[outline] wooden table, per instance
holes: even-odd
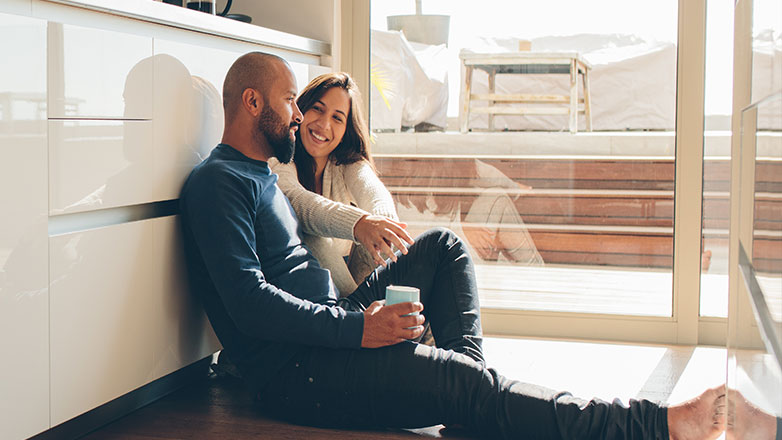
[[[462,86],[462,107],[460,129],[463,133],[468,131],[470,112],[488,114],[489,118],[489,130],[494,130],[494,115],[569,115],[569,132],[577,133],[578,113],[585,113],[587,131],[592,131],[589,83],[589,72],[592,66],[576,52],[521,52],[499,53],[476,53],[462,50],[459,56],[465,68],[465,74]],[[497,94],[496,87],[496,74],[566,74],[570,76],[570,95],[538,94]],[[471,94],[472,78],[474,69],[479,69],[488,73],[489,94]],[[583,98],[579,99],[578,78],[580,74],[583,82]],[[472,107],[472,101],[489,101],[486,107]],[[534,104],[526,107],[503,105],[499,104]],[[550,104],[543,107],[537,104]]]

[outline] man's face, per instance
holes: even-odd
[[[258,119],[258,133],[264,137],[273,150],[274,156],[282,163],[289,163],[294,153],[295,139],[295,133],[302,120],[302,115],[295,101],[296,97],[296,84],[294,76],[288,67],[284,66],[280,69],[281,73],[270,89]]]

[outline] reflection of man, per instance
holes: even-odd
[[[749,402],[741,393],[733,389],[728,390],[729,400],[729,406],[727,422],[726,438],[729,440],[782,440],[782,418],[774,416]]]
[[[446,229],[427,232],[376,271],[351,295],[339,300],[329,275],[301,244],[298,221],[265,162],[274,155],[283,163],[291,159],[294,134],[302,116],[295,104],[296,84],[289,66],[281,58],[255,52],[239,58],[227,73],[223,93],[226,122],[222,143],[190,175],[181,195],[187,261],[193,289],[202,299],[214,329],[265,410],[295,422],[334,427],[419,427],[442,423],[463,425],[489,437],[570,438],[715,438],[723,428],[721,388],[711,389],[687,404],[665,408],[647,401],[633,401],[628,408],[619,403],[584,402],[569,395],[506,379],[484,366],[473,265],[463,243]],[[383,306],[384,288],[391,283],[411,285],[421,288],[421,302]],[[406,341],[423,333],[423,315],[407,315],[422,311],[424,305],[438,348]]]

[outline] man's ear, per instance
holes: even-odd
[[[265,104],[262,96],[256,89],[248,88],[243,91],[242,96],[242,105],[251,115],[255,116],[259,116]]]

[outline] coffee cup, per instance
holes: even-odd
[[[420,293],[419,289],[415,287],[403,286],[390,285],[386,287],[386,305],[390,305],[407,302],[416,302],[420,301]],[[412,314],[419,314],[419,311]]]

